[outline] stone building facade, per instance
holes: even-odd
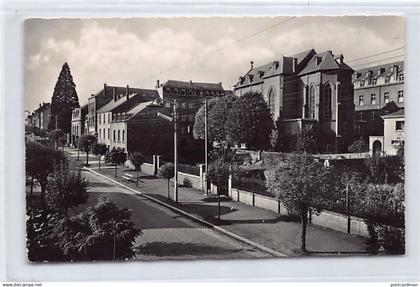
[[[382,136],[384,131],[383,121],[381,116],[385,115],[390,112],[395,112],[396,110],[404,108],[404,61],[384,64],[355,71],[353,75],[354,91],[355,117],[355,137],[362,137],[366,139],[370,136]]]
[[[352,69],[345,63],[342,55],[335,56],[331,51],[319,53],[312,49],[289,57],[284,56],[260,67],[254,67],[252,61],[250,69],[245,75],[241,76],[233,91],[238,97],[250,91],[261,93],[266,101],[278,126],[283,142],[289,143],[281,148],[287,152],[295,149],[297,138],[306,130],[305,126],[311,126],[319,143],[315,148],[319,152],[344,152],[353,139],[353,117],[354,109],[353,96]]]

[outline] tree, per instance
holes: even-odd
[[[304,153],[308,152],[311,153],[315,152],[317,143],[316,133],[315,130],[315,126],[312,124],[307,124],[302,127],[302,130],[297,139],[297,150],[295,150],[299,153]]]
[[[144,162],[145,160],[144,156],[142,152],[133,152],[129,154],[129,159],[134,166],[136,171],[136,186],[138,186],[139,176],[139,171],[141,171],[141,166]]]
[[[275,127],[271,132],[270,137],[270,144],[272,148],[272,151],[274,151],[277,145],[278,139],[278,131]]]
[[[117,166],[123,164],[127,159],[127,154],[120,148],[116,148],[118,149],[113,148],[109,154],[109,159],[111,163],[115,165],[115,177],[117,177]]]
[[[81,213],[78,217],[82,226],[87,228],[82,230],[83,234],[78,245],[78,251],[82,251],[83,258],[87,260],[119,260],[130,259],[134,257],[135,253],[132,248],[135,241],[136,237],[142,234],[140,229],[135,227],[134,223],[131,219],[132,211],[125,208],[120,209],[110,198],[102,197],[96,205],[88,208],[85,212]]]
[[[108,150],[106,145],[104,144],[99,143],[95,143],[92,148],[92,153],[97,156],[98,156],[99,166],[99,171],[101,168],[101,157],[105,155],[106,154]]]
[[[245,143],[248,149],[267,149],[270,145],[270,135],[274,125],[270,110],[261,94],[259,93],[250,92],[240,97],[232,103],[232,108],[230,108],[225,124],[226,133],[226,137],[228,141],[234,144],[238,144]]]
[[[193,135],[195,139],[204,139],[205,137],[205,107],[203,104],[197,112],[195,116],[194,124],[193,129]],[[212,109],[214,105],[220,98],[213,98],[207,101],[207,115],[209,116],[210,112]]]
[[[348,148],[349,152],[354,153],[360,153],[369,151],[369,147],[365,140],[364,141],[363,137],[358,138],[360,139],[354,141]]]
[[[267,173],[267,188],[272,193],[286,206],[288,212],[296,214],[300,217],[302,229],[301,230],[301,250],[306,253],[306,229],[308,218],[308,212],[311,207],[316,208],[318,212],[321,211],[323,201],[328,198],[333,194],[333,189],[331,185],[331,175],[329,169],[324,168],[322,164],[317,162],[303,154],[291,154],[282,161],[270,166]]]
[[[37,180],[40,186],[41,190],[41,202],[44,207],[45,204],[45,195],[48,182],[48,176],[53,172],[55,167],[61,165],[66,165],[66,159],[62,151],[55,150],[44,146],[38,143],[34,142],[27,142],[26,145],[26,162],[25,160],[26,171],[29,176],[31,176],[31,180],[33,183],[33,178]]]
[[[169,182],[170,184],[170,179],[174,177],[174,166],[172,163],[168,162],[159,168],[158,175],[159,178],[166,179],[168,184],[168,200],[170,197],[170,187]]]
[[[64,63],[55,86],[51,102],[51,113],[55,118],[56,124],[55,128],[60,129],[65,133],[70,133],[71,129],[71,114],[73,109],[79,107],[79,102],[75,83],[73,82],[73,78],[71,74],[70,69],[67,63]]]
[[[78,145],[79,149],[85,152],[86,152],[86,166],[89,166],[89,153],[92,149],[94,145],[96,142],[96,137],[93,135],[88,134],[84,134],[79,138]]]
[[[64,137],[65,135],[63,131],[59,129],[57,129],[49,132],[48,136],[54,143],[55,149],[58,149],[58,145],[60,138]]]
[[[53,174],[49,179],[47,187],[47,198],[48,206],[53,209],[59,211],[63,212],[66,216],[68,208],[82,204],[86,203],[88,196],[87,190],[88,188],[88,183],[85,178],[81,177],[80,171],[76,172],[71,171],[68,169],[59,169],[61,168],[55,170]]]
[[[216,185],[217,189],[218,205],[218,220],[220,220],[221,207],[220,206],[220,191],[221,187],[227,183],[229,176],[230,164],[225,162],[221,159],[220,159],[213,162],[209,165],[208,176],[209,179],[212,184]]]

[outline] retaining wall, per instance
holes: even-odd
[[[202,180],[200,176],[194,175],[189,174],[181,172],[178,172],[178,182],[180,185],[184,185],[184,180],[188,180],[191,184],[192,187],[196,189],[202,190]]]

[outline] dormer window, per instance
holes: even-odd
[[[315,64],[316,66],[320,64],[322,61],[322,57],[317,57],[319,56],[315,57]]]
[[[401,81],[399,82],[404,81],[404,74],[401,73],[398,77],[398,81]]]
[[[258,71],[258,74],[261,79],[264,75],[264,72],[262,71]]]
[[[244,82],[245,78],[241,76],[239,79],[240,83],[242,84]]]
[[[273,61],[273,66],[276,70],[279,66],[279,62],[277,61]]]
[[[382,74],[382,73],[386,70],[382,67],[378,69],[378,75]]]
[[[372,83],[370,84],[375,85],[377,84],[377,79],[372,79]]]
[[[253,75],[249,74],[251,75],[248,75],[250,83],[251,82],[253,81]]]

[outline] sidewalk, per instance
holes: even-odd
[[[167,186],[167,181],[139,172],[140,180],[138,188],[135,183],[123,183],[130,187],[140,191],[145,194],[165,202],[223,228],[229,231],[289,256],[297,255],[300,247],[300,240],[301,224],[292,219],[264,209],[253,207],[224,198],[221,204],[221,221],[217,221],[217,198],[213,196],[206,197],[202,191],[187,187],[179,187],[178,196],[179,202],[175,203],[167,198],[168,191]],[[367,239],[339,232],[329,229],[309,224],[307,228],[307,249],[309,253],[318,256],[344,254],[365,254]],[[101,171],[98,170],[97,158],[89,157],[90,168],[108,177],[121,182],[121,176],[125,173],[129,173],[136,177],[136,172],[122,166],[118,167],[116,179],[115,177],[115,169],[101,164]],[[77,152],[67,149],[72,155],[70,156],[73,160],[77,159]],[[173,197],[173,185],[171,181],[170,190],[170,197]],[[87,156],[85,155],[79,158],[83,162]]]

